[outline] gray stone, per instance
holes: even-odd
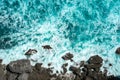
[[[8,71],[7,70],[6,79],[7,80],[16,80],[18,76],[18,74],[12,73]]]
[[[0,80],[5,80],[5,72],[3,67],[4,66],[0,64]]]
[[[28,73],[25,73],[21,74],[18,78],[18,80],[28,80],[29,73],[28,75]]]
[[[31,65],[29,60],[21,59],[23,60],[19,60],[15,61],[9,63],[7,67],[8,70],[14,73],[26,73],[24,72],[28,73],[32,71]]]

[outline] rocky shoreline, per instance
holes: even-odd
[[[95,56],[91,56],[87,61],[81,61],[81,62],[76,65],[78,66],[73,65],[69,67],[69,71],[71,71],[71,73],[68,73],[66,68],[68,65],[68,63],[63,64],[63,65],[60,67],[64,70],[59,73],[57,70],[56,73],[53,73],[53,69],[55,68],[51,67],[47,68],[42,66],[42,63],[36,63],[35,66],[32,66],[30,62],[30,60],[26,59],[16,60],[18,61],[13,61],[11,62],[7,65],[2,64],[2,60],[0,60],[0,80],[120,80],[120,78],[118,77],[113,76],[115,75],[109,75],[108,77],[107,73],[107,69],[106,69],[103,71],[100,70],[100,69],[102,66],[103,59],[99,56],[97,55],[93,55]],[[70,60],[74,62],[72,59],[73,57],[73,55],[69,53],[68,53],[64,56],[62,56],[62,59],[66,60]],[[48,66],[51,66],[51,64],[48,64]]]

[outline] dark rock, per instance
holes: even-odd
[[[63,73],[64,75],[67,71],[67,68],[66,67],[62,67],[63,69]]]
[[[63,70],[63,74],[65,74],[67,72],[67,68],[66,68],[68,65],[68,63],[66,63],[62,65]]]
[[[3,60],[1,58],[0,60],[0,64],[1,64]]]
[[[81,66],[79,67],[83,67],[85,63],[85,61],[81,61],[79,65]]]
[[[88,61],[89,64],[98,64],[102,63],[103,60],[100,56],[96,55],[95,56],[91,56]]]
[[[73,66],[70,66],[69,70],[73,72],[73,74],[80,76],[80,69],[77,68]]]
[[[45,45],[41,47],[45,48],[43,49],[48,49],[48,50],[53,48],[49,45]]]
[[[52,63],[48,63],[48,66],[51,66]]]
[[[59,73],[58,69],[56,72],[57,73]]]
[[[13,61],[8,64],[7,69],[7,70],[12,72],[15,73],[26,73],[24,72],[28,73],[32,71],[31,65],[29,60],[22,59],[22,60]]]
[[[35,66],[36,70],[40,71],[41,69],[42,63],[36,63]]]
[[[72,60],[73,56],[74,55],[70,53],[66,53],[66,55],[62,56],[62,59],[67,60]]]
[[[50,80],[51,79],[50,70],[51,69],[43,68],[44,67],[38,68],[38,67],[37,65],[37,69],[32,71],[33,72],[29,74],[28,80]],[[38,70],[39,70],[39,71],[38,72]]]
[[[67,67],[68,65],[68,63],[66,63],[61,66],[63,67]]]
[[[109,62],[109,66],[112,66],[111,62],[110,64]]]
[[[84,72],[87,72],[87,68],[83,67],[85,68],[82,68],[83,73]]]
[[[101,64],[86,64],[85,67],[89,69],[99,68],[103,65]]]
[[[33,49],[29,49],[25,54],[26,55],[31,55],[37,53],[37,50]]]
[[[87,80],[95,80],[92,78],[87,76],[86,79]]]
[[[118,47],[115,52],[116,54],[120,54],[120,47]]]
[[[112,75],[108,76],[107,75],[107,80],[120,80],[120,77]]]

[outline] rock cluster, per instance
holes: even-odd
[[[69,69],[71,72],[72,73],[67,73],[67,69],[68,63],[66,63],[61,66],[63,68],[63,72],[62,70],[60,74],[57,70],[56,73],[53,73],[53,69],[55,68],[50,67],[51,63],[47,64],[50,66],[47,68],[46,68],[42,66],[42,63],[36,63],[35,66],[33,66],[30,64],[30,60],[26,59],[23,59],[15,61],[10,62],[8,65],[3,65],[2,63],[1,65],[2,61],[1,59],[0,68],[0,80],[120,80],[120,78],[112,76],[111,74],[111,76],[107,76],[107,70],[101,71],[100,69],[102,65],[103,60],[100,56],[96,55],[95,56],[91,56],[88,60],[88,61],[84,62],[86,61],[82,61],[78,64],[77,68],[75,65],[70,66]],[[68,59],[66,60],[68,60],[74,57],[73,56],[73,55],[69,53],[64,56]]]
[[[85,63],[82,62],[81,64],[83,64],[78,66],[80,67],[77,67],[71,66],[70,69],[73,73],[75,75],[75,79],[73,80],[107,80],[107,74],[104,72],[100,71],[100,66],[101,68],[103,59],[97,55],[90,57],[88,61]]]

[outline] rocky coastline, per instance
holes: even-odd
[[[67,69],[66,68],[68,65],[68,63],[63,64],[63,65],[60,67],[64,70],[59,73],[57,70],[56,73],[53,73],[53,69],[55,68],[51,67],[47,68],[42,66],[42,64],[45,64],[43,63],[36,63],[35,66],[32,66],[30,62],[30,60],[26,59],[24,59],[13,61],[6,65],[4,64],[2,64],[2,58],[0,61],[0,80],[120,80],[120,78],[113,75],[109,75],[108,77],[107,73],[107,69],[106,69],[103,71],[102,72],[100,68],[102,67],[103,60],[100,56],[96,55],[93,55],[95,56],[91,56],[87,61],[82,61],[75,66],[73,65],[69,67],[69,71],[72,73],[67,73]],[[62,59],[66,60],[70,60],[74,62],[72,59],[73,57],[73,55],[69,53],[68,53],[60,58],[62,58]],[[48,66],[51,66],[51,64],[48,64]]]

